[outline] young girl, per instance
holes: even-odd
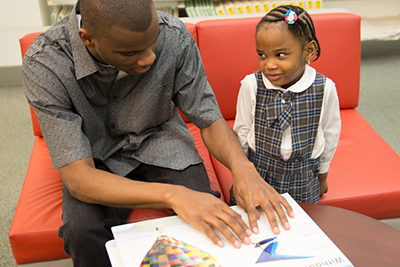
[[[321,195],[327,192],[328,187],[327,180],[329,165],[337,146],[341,127],[338,98],[335,85],[332,81],[309,66],[311,60],[316,59],[320,56],[320,49],[312,20],[308,13],[299,7],[287,5],[277,7],[268,13],[258,24],[256,30],[256,46],[260,69],[252,74],[246,76],[241,82],[241,87],[238,98],[236,118],[234,128],[245,151],[263,179],[276,189],[280,193],[288,192],[297,202],[317,203]]]

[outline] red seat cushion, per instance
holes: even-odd
[[[395,218],[400,216],[400,181],[399,177],[400,169],[400,158],[392,148],[380,137],[360,114],[357,110],[353,109],[341,110],[342,128],[340,140],[335,154],[329,170],[328,181],[329,186],[328,193],[320,199],[320,203],[347,209],[361,213],[377,219]]]
[[[10,230],[9,235],[10,244],[17,264],[21,264],[62,259],[68,257],[63,250],[63,241],[58,235],[58,229],[62,223],[61,216],[62,200],[62,185],[61,178],[57,170],[53,170],[48,150],[42,137],[35,137],[34,144],[27,172],[14,217]]]

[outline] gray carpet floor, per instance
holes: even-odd
[[[0,87],[0,136],[3,136],[0,140],[0,226],[0,266],[5,267],[16,266],[8,240],[8,234],[24,179],[33,143],[32,129],[28,105],[23,94],[22,86]],[[400,110],[399,106],[400,94],[400,41],[389,41],[385,42],[375,41],[362,42],[361,83],[360,101],[358,110],[371,125],[391,146],[400,156]],[[344,47],[340,49],[352,49]]]

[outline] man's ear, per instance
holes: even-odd
[[[306,51],[307,55],[306,56],[306,60],[309,62],[313,61],[311,60],[315,57],[317,50],[317,43],[313,40],[309,42],[306,47]]]
[[[95,46],[94,42],[94,38],[92,34],[90,32],[83,28],[80,28],[78,32],[79,35],[82,41],[85,45],[85,46],[89,48],[93,48]]]

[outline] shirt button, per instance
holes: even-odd
[[[134,154],[135,157],[139,157],[140,155],[137,153]]]
[[[286,101],[284,100],[286,99],[282,99],[281,102],[283,104],[285,104]]]
[[[115,95],[112,97],[113,102],[114,101],[116,101],[118,97]]]

